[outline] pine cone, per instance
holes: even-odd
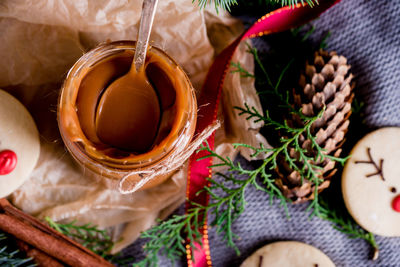
[[[324,107],[326,108],[321,118],[314,122],[311,128],[311,132],[319,146],[325,149],[325,154],[339,157],[341,153],[341,147],[344,141],[344,137],[349,125],[349,117],[351,113],[351,105],[354,95],[352,92],[354,86],[350,84],[353,76],[349,71],[350,67],[347,63],[347,59],[343,56],[339,56],[334,52],[328,52],[321,50],[316,52],[312,63],[307,62],[305,68],[304,72],[300,77],[299,86],[293,90],[293,105],[297,110],[301,108],[303,114],[309,116],[316,116]],[[315,188],[313,183],[306,179],[302,179],[300,173],[290,167],[286,160],[282,157],[277,171],[278,175],[276,182],[286,197],[291,199],[296,203],[302,202],[313,198]],[[337,171],[335,162],[326,158],[323,162],[311,162],[315,165],[322,167],[322,169],[316,171],[319,178],[324,180],[318,187],[319,192],[326,188],[330,185],[330,179]],[[300,146],[307,151],[307,156],[314,156],[318,154],[312,147],[311,140],[308,139],[305,133],[299,139]],[[298,115],[293,115],[287,120],[289,125],[299,127],[303,126],[302,121]],[[291,148],[289,152],[290,157],[295,160],[300,168],[304,166],[304,162],[298,162],[299,156],[295,149]]]

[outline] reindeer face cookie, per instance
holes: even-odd
[[[322,267],[335,267],[334,263],[320,250],[310,245],[301,242],[293,241],[280,241],[265,246],[259,249],[255,252],[241,264],[241,267],[313,267],[317,266]]]
[[[18,188],[26,180],[36,164],[40,153],[40,144],[38,132],[35,123],[30,114],[22,104],[15,98],[6,92],[0,89],[0,198],[8,195]]]
[[[342,179],[342,190],[346,206],[350,213],[359,225],[365,229],[375,234],[385,236],[400,236],[400,128],[392,127],[377,130],[369,134],[359,141],[353,149],[351,153],[351,157],[344,168]]]

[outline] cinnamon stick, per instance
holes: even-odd
[[[11,205],[6,199],[2,198],[0,201],[0,212],[2,209],[5,213],[14,217],[21,221],[22,221],[46,233],[64,241],[72,245],[77,247],[88,254],[99,259],[99,260],[107,262],[103,258],[96,254],[92,251],[73,240],[62,234],[35,218],[25,213]]]
[[[38,267],[62,267],[65,266],[52,257],[48,255],[40,250],[30,246],[30,245],[23,241],[18,239],[16,239],[16,243],[20,251],[23,251],[28,257],[33,258],[33,260]]]
[[[14,217],[4,214],[0,214],[0,229],[20,239],[54,257],[72,266],[80,266],[85,267],[94,266],[92,267],[101,266],[109,266],[102,263],[97,259],[83,252],[77,248],[54,237],[46,234],[35,228],[18,220]]]
[[[25,242],[39,250],[59,260],[63,263],[73,266],[113,266],[113,265],[98,255],[62,234],[51,228],[30,215],[26,214],[12,206],[5,198],[0,199],[0,230],[2,230]]]

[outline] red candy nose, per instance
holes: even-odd
[[[395,211],[400,212],[400,195],[397,196],[393,199],[392,206]]]
[[[10,173],[15,169],[17,162],[17,156],[14,151],[9,150],[5,150],[0,152],[0,175],[5,175]]]

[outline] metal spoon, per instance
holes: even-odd
[[[134,58],[130,69],[128,73],[114,81],[105,91],[100,99],[97,110],[95,122],[97,135],[101,141],[109,145],[126,150],[138,152],[144,152],[151,148],[156,136],[158,130],[160,118],[160,104],[155,90],[147,78],[144,67],[149,39],[158,0],[144,0],[143,5]]]
[[[154,19],[155,15],[156,8],[159,0],[144,0],[143,4],[141,17],[140,24],[136,46],[134,57],[134,61],[133,62],[138,72],[145,62],[145,61],[149,39]]]

